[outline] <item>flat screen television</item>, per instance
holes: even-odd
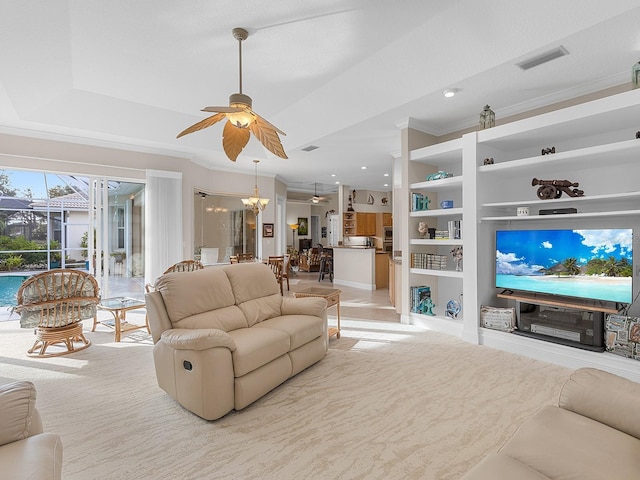
[[[632,286],[633,264],[632,255],[633,233],[632,229],[593,229],[577,230],[560,229],[556,230],[496,230],[496,268],[495,283],[497,288],[523,292],[540,293],[627,304],[632,302]]]

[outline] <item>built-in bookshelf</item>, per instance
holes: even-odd
[[[409,198],[416,193],[428,196],[430,201],[426,210],[407,209],[404,223],[406,240],[402,247],[409,251],[403,258],[403,267],[409,286],[428,285],[436,304],[435,315],[403,311],[403,321],[455,334],[471,342],[491,346],[572,367],[588,365],[604,367],[614,372],[640,381],[640,365],[637,361],[607,353],[585,352],[574,348],[480,327],[479,310],[482,305],[509,306],[512,300],[497,297],[500,292],[495,287],[495,231],[501,229],[580,228],[634,228],[635,246],[640,235],[640,141],[635,134],[640,130],[640,89],[637,89],[468,134],[457,139],[413,150],[403,162],[409,174],[406,192]],[[454,247],[463,247],[464,254],[461,271],[457,271],[450,255],[445,269],[417,268],[410,263],[411,254],[449,255]],[[556,198],[544,199],[537,195],[538,186],[534,180],[565,180],[578,184],[584,195],[573,197],[563,193]],[[461,221],[462,238],[435,239],[423,237],[418,231],[419,221],[444,231],[451,220]],[[457,319],[446,316],[446,301],[461,298],[463,307]],[[634,257],[634,299],[640,291],[640,253]],[[574,208],[575,214],[540,215],[539,210]],[[454,174],[448,178],[426,181],[426,175],[440,170]],[[453,200],[453,208],[439,208],[442,200]],[[517,207],[528,207],[529,215],[517,215]],[[630,313],[640,317],[640,306],[633,304]],[[542,153],[552,146],[556,153]]]

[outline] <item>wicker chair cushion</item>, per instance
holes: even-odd
[[[94,317],[96,313],[97,295],[93,282],[89,281],[83,276],[57,272],[49,272],[49,274],[40,274],[26,280],[22,287],[22,301],[18,308],[20,315],[20,323],[22,328],[46,327],[60,327]],[[85,299],[81,297],[90,297]]]

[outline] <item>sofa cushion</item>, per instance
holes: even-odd
[[[178,272],[162,275],[157,281],[155,285],[156,290],[160,292],[163,298],[169,318],[173,324],[187,317],[214,310],[235,305],[235,299],[226,274],[220,268],[208,268],[191,272]]]
[[[290,350],[293,350],[325,334],[323,320],[317,317],[306,315],[290,315],[288,316],[281,316],[269,319],[255,325],[253,328],[270,328],[279,330],[285,332],[290,338]]]
[[[640,471],[640,440],[591,419],[567,410],[547,405],[541,409],[518,429],[514,435],[498,452],[502,455],[506,455],[530,467],[551,479],[562,480],[593,480],[607,478],[637,478]]]
[[[479,463],[462,477],[462,480],[548,480],[548,477],[545,476],[525,465],[507,456],[492,453],[488,455]]]
[[[243,313],[249,326],[253,326],[265,320],[280,316],[281,312],[282,297],[279,292],[278,293],[264,297],[246,301],[238,305],[238,307]]]
[[[172,323],[172,328],[181,329],[218,329],[226,332],[240,328],[244,328],[248,327],[248,323],[244,314],[238,306],[234,306],[225,307],[192,315]]]
[[[236,346],[236,350],[232,352],[233,365],[235,377],[240,377],[260,367],[285,354],[290,350],[290,338],[288,334],[279,330],[266,328],[259,329],[254,327],[235,330],[228,333],[234,341]]]
[[[560,407],[591,418],[640,439],[640,384],[604,371],[592,368],[582,368],[573,372],[561,390],[558,403]]]
[[[36,396],[35,386],[31,382],[25,381],[19,381],[0,386],[0,446],[13,442],[25,439],[29,436],[32,417],[35,408]]]
[[[233,290],[235,301],[238,305],[250,300],[269,296],[280,293],[280,289],[278,283],[274,274],[270,267],[265,264],[253,262],[243,263],[233,264],[222,267],[226,274]]]

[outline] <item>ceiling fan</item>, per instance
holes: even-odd
[[[312,203],[317,204],[324,200],[326,198],[318,196],[317,191],[317,185],[318,184],[314,183],[314,195],[310,200]]]
[[[215,114],[189,127],[176,136],[177,138],[206,128],[226,118],[228,120],[223,131],[223,147],[227,156],[231,161],[235,161],[248,142],[251,132],[262,143],[264,147],[278,157],[286,159],[287,157],[278,134],[287,135],[252,110],[252,98],[242,93],[242,41],[248,39],[248,31],[242,28],[235,28],[231,31],[239,44],[239,93],[230,94],[228,107],[223,106],[205,107],[202,111],[215,113]]]

